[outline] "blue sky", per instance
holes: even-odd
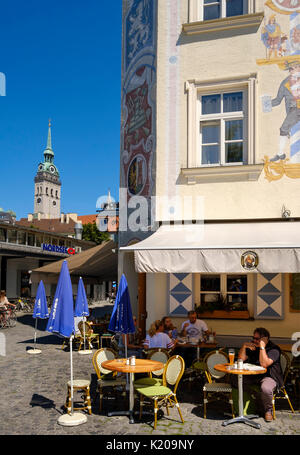
[[[6,75],[6,96],[0,96],[0,120],[1,190],[0,207],[14,210],[19,218],[33,212],[34,180],[38,164],[42,159],[47,140],[48,118],[52,118],[52,144],[55,155],[54,161],[60,172],[62,183],[62,211],[83,214],[95,213],[97,197],[107,194],[109,187],[113,196],[117,198],[119,185],[121,67],[121,0],[104,1],[100,0],[51,0],[12,0],[1,3],[0,20],[0,71]]]

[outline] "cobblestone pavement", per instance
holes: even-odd
[[[64,410],[63,406],[66,398],[66,385],[70,375],[70,352],[61,349],[61,339],[44,331],[46,321],[38,321],[37,341],[42,353],[38,355],[27,355],[26,350],[33,346],[34,321],[31,315],[19,315],[16,327],[0,331],[0,338],[2,349],[5,336],[6,348],[6,356],[0,356],[1,375],[0,380],[0,435],[153,435],[268,435],[300,435],[300,420],[299,403],[294,396],[295,414],[291,413],[285,403],[279,405],[276,420],[267,424],[262,417],[256,420],[262,425],[260,431],[244,424],[236,424],[224,427],[221,422],[227,418],[223,413],[229,410],[226,403],[208,404],[208,419],[203,419],[203,401],[200,382],[190,386],[185,382],[181,382],[177,393],[185,422],[181,425],[176,409],[172,409],[169,416],[165,415],[160,417],[155,431],[151,421],[138,421],[130,425],[127,417],[108,417],[104,414],[110,409],[128,409],[128,399],[116,400],[112,397],[105,400],[103,413],[99,414],[99,401],[96,392],[96,376],[93,368],[91,355],[79,355],[77,351],[73,351],[74,378],[91,379],[92,405],[92,415],[87,415],[87,423],[74,427],[63,427],[56,422]]]

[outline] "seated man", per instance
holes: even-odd
[[[183,323],[181,329],[181,336],[185,337],[194,338],[200,339],[203,340],[208,337],[210,333],[207,326],[205,322],[199,319],[197,319],[197,315],[196,311],[192,310],[188,312],[188,316],[189,320],[184,322]]]
[[[176,328],[173,324],[170,317],[166,316],[164,318],[163,316],[162,322],[164,326],[164,333],[166,333],[170,338],[174,340],[178,337],[178,333]]]
[[[243,383],[246,389],[252,384],[256,384],[260,385],[260,396],[266,423],[273,420],[272,411],[272,402],[274,388],[283,386],[283,376],[280,361],[280,347],[270,341],[270,335],[267,329],[263,328],[258,328],[254,330],[252,341],[244,343],[239,352],[238,357],[244,361],[255,365],[259,365],[267,369],[267,373],[260,375],[244,376]],[[236,376],[233,380],[233,385],[236,385]]]

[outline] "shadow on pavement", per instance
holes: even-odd
[[[43,408],[44,409],[55,409],[60,415],[61,413],[57,408],[56,410],[56,406],[53,400],[47,398],[42,395],[37,394],[33,394],[30,403],[31,406],[34,407],[38,406]]]

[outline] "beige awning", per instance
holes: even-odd
[[[83,277],[85,283],[95,284],[107,280],[117,280],[118,261],[117,246],[112,240],[109,241],[101,244],[70,257],[66,259],[67,261],[72,281],[76,282],[79,276]],[[56,261],[39,268],[33,270],[31,277],[32,282],[38,282],[42,279],[44,283],[56,283],[62,266],[63,260]]]
[[[286,221],[278,222],[258,222],[170,225],[163,225],[154,233],[143,241],[127,247],[120,248],[121,251],[134,251],[135,259],[135,267],[137,272],[155,273],[239,273],[244,272],[279,273],[300,273],[300,222]],[[243,269],[242,264],[242,256],[248,251],[254,252],[258,259],[258,266],[254,269]]]

